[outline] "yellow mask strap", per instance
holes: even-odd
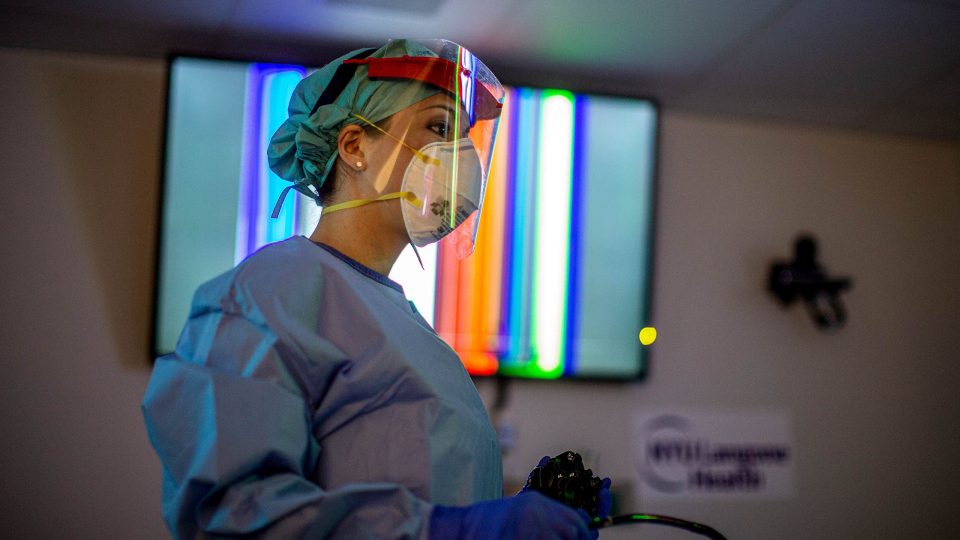
[[[333,205],[327,206],[323,208],[322,213],[324,215],[341,210],[355,208],[378,202],[396,199],[404,199],[415,205],[418,209],[422,209],[423,203],[416,196],[413,192],[396,192],[383,195],[374,199],[360,199],[347,201]]]
[[[384,130],[369,120],[358,114],[353,113],[354,116],[387,136],[393,139],[408,149],[423,162],[427,164],[439,165],[441,164],[440,160],[428,156],[424,154],[418,149],[411,146],[395,136]]]

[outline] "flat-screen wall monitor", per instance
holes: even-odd
[[[433,328],[459,355],[470,374],[534,378],[634,379],[645,373],[647,355],[637,333],[648,324],[657,109],[649,100],[575,93],[561,89],[509,87],[504,101],[475,253],[461,261],[441,244],[420,249],[425,271],[408,246],[390,274]],[[287,105],[294,88],[311,69],[300,66],[175,57],[170,64],[155,326],[155,355],[172,352],[187,317],[193,293],[200,284],[231,268],[263,245],[297,235],[310,236],[322,210],[311,200],[291,190],[278,219],[270,219],[271,209],[287,182],[272,174],[265,159],[268,140],[286,116]]]

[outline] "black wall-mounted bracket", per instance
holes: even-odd
[[[783,306],[787,307],[797,300],[803,301],[809,314],[819,329],[826,331],[834,331],[842,327],[846,320],[846,310],[839,296],[842,291],[851,288],[852,283],[850,278],[829,277],[824,268],[817,262],[817,243],[812,235],[801,235],[795,240],[793,261],[787,263],[775,262],[771,265],[767,287]]]

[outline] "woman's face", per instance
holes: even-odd
[[[414,155],[412,148],[418,150],[431,143],[449,141],[467,136],[469,126],[467,122],[461,123],[459,137],[453,133],[455,120],[454,100],[445,94],[438,94],[403,109],[377,125],[390,135],[386,135],[370,128],[360,145],[367,164],[366,175],[376,192],[382,194],[400,191],[404,173]]]

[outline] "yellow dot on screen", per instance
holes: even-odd
[[[639,339],[642,344],[646,346],[651,345],[655,341],[657,336],[657,332],[655,328],[651,327],[645,327],[640,331],[639,335]]]

